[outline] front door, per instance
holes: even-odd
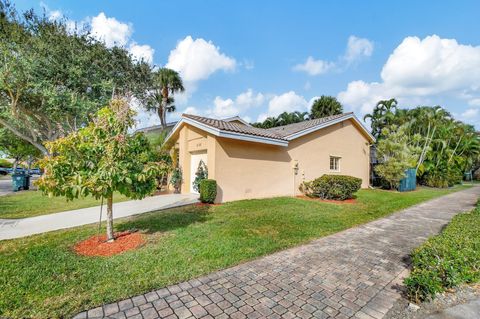
[[[191,158],[190,179],[190,192],[193,193],[197,193],[194,189],[194,182],[200,161],[203,161],[207,166],[207,152],[205,151],[201,151],[203,152],[199,152],[191,153]]]

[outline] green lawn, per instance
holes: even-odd
[[[65,197],[56,197],[50,198],[44,195],[39,191],[23,191],[13,194],[0,197],[0,218],[14,218],[12,219],[30,217],[58,212],[95,206],[100,205],[101,201],[90,197],[75,200],[67,202]],[[128,200],[125,196],[118,194],[114,198],[114,202],[118,202]]]
[[[286,197],[269,199],[237,201],[218,206],[192,206],[153,213],[116,221],[115,226],[117,230],[137,229],[145,233],[148,243],[139,249],[109,258],[77,256],[71,249],[74,244],[96,233],[96,226],[92,225],[14,240],[0,242],[0,317],[67,317],[79,311],[179,282],[251,259],[293,246],[373,220],[414,204],[464,188],[439,190],[423,188],[411,193],[402,193],[377,190],[361,190],[358,194],[358,201],[354,204],[332,204]]]

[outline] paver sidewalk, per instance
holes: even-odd
[[[401,295],[398,289],[408,268],[408,256],[412,249],[440,230],[456,213],[471,210],[480,194],[480,186],[469,189],[426,202],[370,223],[319,239],[305,245],[293,248],[202,277],[100,307],[78,314],[77,318],[107,317],[112,318],[304,318],[338,318],[381,319]]]
[[[0,240],[18,238],[51,231],[79,226],[98,222],[99,218],[100,206],[86,208],[45,215],[21,219],[0,219]],[[142,200],[131,200],[113,204],[114,219],[145,213],[152,211],[159,210],[186,205],[198,202],[198,195],[192,194],[168,194],[149,197]],[[102,220],[106,220],[106,207],[104,206]]]

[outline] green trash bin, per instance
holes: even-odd
[[[20,190],[25,189],[25,185],[26,183],[25,179],[25,175],[22,171],[22,173],[18,172],[16,172],[12,174],[12,189],[15,193],[16,192]]]
[[[24,181],[24,188],[22,189],[26,190],[29,190],[31,175],[27,173],[23,176],[25,176]]]

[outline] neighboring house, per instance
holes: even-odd
[[[168,135],[167,140],[178,154],[178,163],[183,172],[182,193],[194,193],[192,183],[201,159],[207,165],[209,178],[217,180],[218,194],[215,202],[222,202],[242,199],[281,196],[294,196],[299,194],[298,186],[304,181],[312,180],[325,174],[336,174],[349,175],[361,178],[363,189],[369,186],[370,168],[370,144],[374,142],[374,138],[352,112],[268,129],[254,128],[238,117],[222,120],[212,119],[193,115],[185,114]]]
[[[177,123],[178,122],[170,122],[166,124],[166,128],[164,129],[163,128],[161,125],[156,125],[148,127],[138,129],[137,132],[142,132],[146,134],[146,135],[155,134],[159,134],[164,130],[167,130],[165,131],[170,132]]]

